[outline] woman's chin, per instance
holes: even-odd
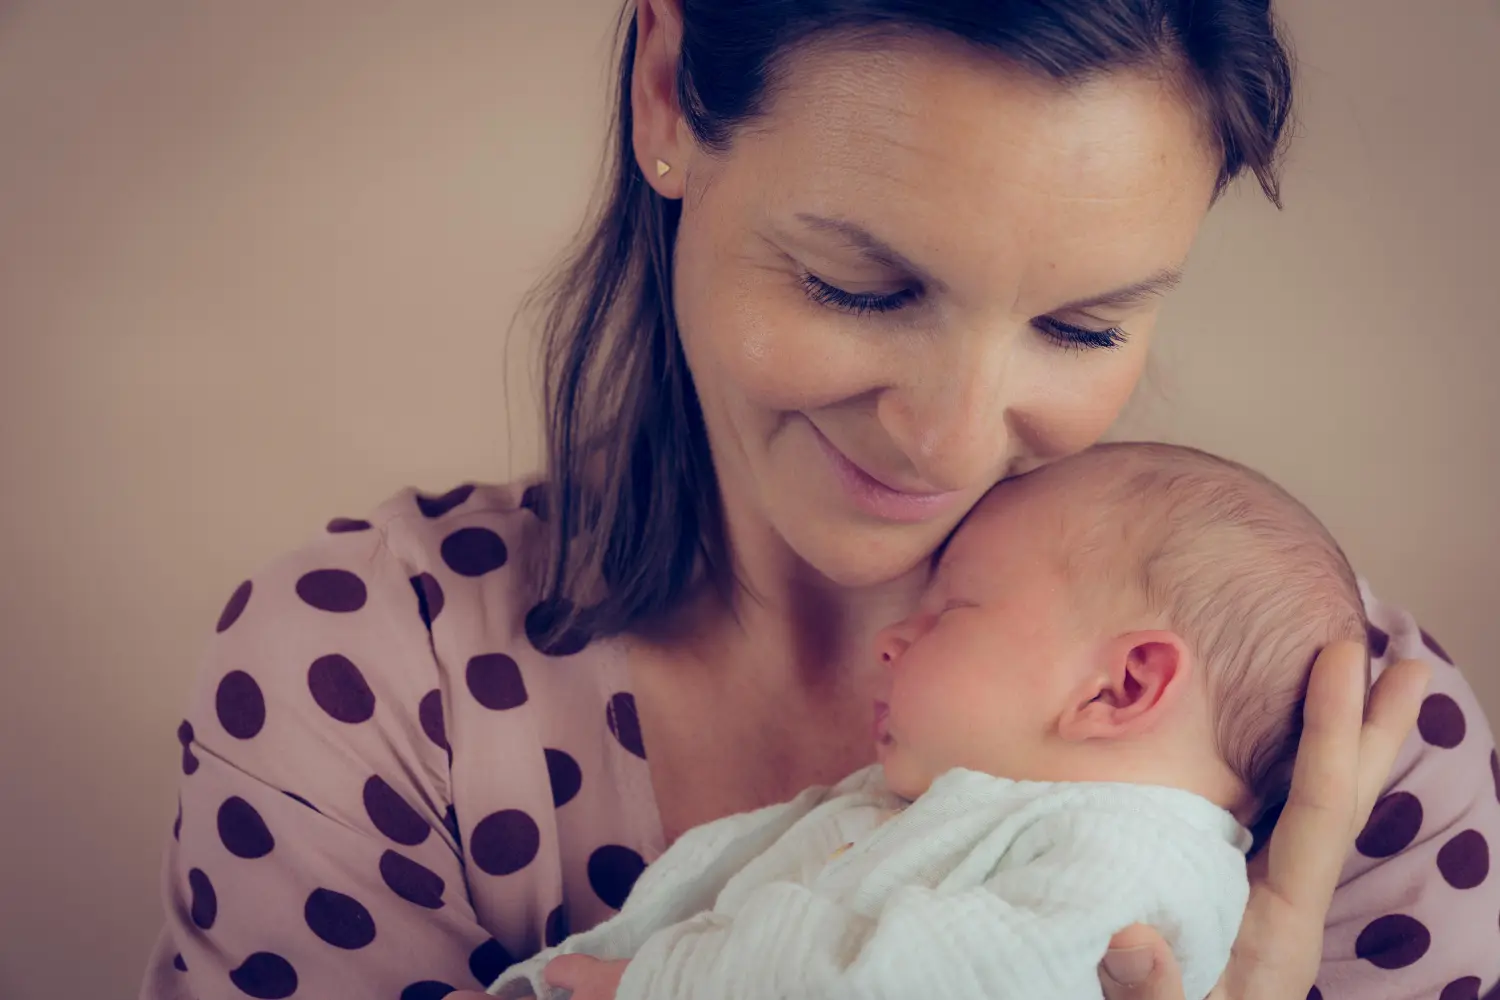
[[[925,571],[931,556],[948,532],[947,526],[917,525],[863,527],[846,524],[827,525],[811,520],[787,525],[783,535],[787,543],[801,560],[837,586],[853,589],[875,587],[901,579],[918,570]]]

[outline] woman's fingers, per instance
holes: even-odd
[[[1350,641],[1329,645],[1318,658],[1310,676],[1304,710],[1304,719],[1289,796],[1268,844],[1264,888],[1289,905],[1293,913],[1307,922],[1316,919],[1320,928],[1352,837],[1359,807],[1362,733],[1366,687],[1363,647]]]
[[[1362,827],[1387,782],[1397,754],[1415,725],[1430,677],[1429,665],[1422,660],[1402,660],[1388,667],[1377,680],[1372,688],[1364,726],[1361,732],[1357,826]]]
[[[1426,665],[1406,660],[1387,669],[1371,692],[1368,711],[1365,706],[1364,650],[1356,643],[1334,643],[1319,656],[1310,679],[1291,793],[1266,849],[1250,863],[1251,896],[1224,980],[1224,995],[1231,1000],[1278,1000],[1303,994],[1315,977],[1320,958],[1324,922],[1345,858],[1387,778],[1394,759],[1416,719],[1427,680]]]
[[[1152,927],[1138,924],[1127,928],[1115,935],[1097,972],[1106,1000],[1185,1000],[1180,969],[1164,938]]]

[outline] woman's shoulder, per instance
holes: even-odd
[[[492,628],[502,619],[520,633],[537,634],[538,626],[558,611],[540,603],[540,587],[547,546],[545,494],[539,482],[525,480],[507,484],[463,483],[439,494],[406,487],[379,504],[366,521],[332,521],[328,530],[341,531],[369,524],[387,553],[409,571],[411,586],[422,604],[421,612],[429,625],[447,610],[481,613]]]
[[[541,599],[539,581],[546,539],[541,489],[526,481],[506,485],[464,484],[438,494],[406,487],[362,517],[333,517],[320,534],[268,561],[233,590],[216,623],[200,694],[220,717],[240,706],[253,717],[264,713],[267,701],[282,700],[341,719],[419,711],[423,729],[446,751],[445,710],[434,693],[465,689],[496,704],[522,696],[514,689],[541,664],[562,657],[609,664],[608,645],[570,634],[548,646],[536,640],[560,610]],[[256,728],[249,717],[227,732]]]

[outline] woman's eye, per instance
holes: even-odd
[[[801,282],[808,297],[817,304],[856,315],[886,313],[902,309],[918,297],[918,290],[908,288],[892,293],[853,293],[837,287],[809,273],[801,275]],[[1033,322],[1039,332],[1058,345],[1075,350],[1119,348],[1129,336],[1119,326],[1100,330],[1081,327],[1048,317],[1041,317]]]
[[[1042,317],[1033,321],[1039,332],[1059,345],[1069,349],[1081,350],[1096,349],[1115,349],[1125,344],[1129,336],[1121,328],[1115,327],[1099,330],[1080,327],[1047,317]]]
[[[811,274],[805,273],[801,276],[801,282],[806,293],[811,300],[818,304],[856,315],[891,312],[902,308],[918,296],[914,289],[903,289],[897,292],[884,294],[870,293],[852,293],[830,284]]]

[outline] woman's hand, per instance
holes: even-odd
[[[543,977],[549,985],[572,990],[571,1000],[614,1000],[619,983],[628,965],[628,960],[602,960],[584,955],[563,955],[549,962],[543,970]]]
[[[1268,844],[1250,864],[1251,887],[1248,905],[1227,967],[1209,1000],[1302,1000],[1313,984],[1320,965],[1324,921],[1345,859],[1387,779],[1397,753],[1416,720],[1429,675],[1424,662],[1406,659],[1387,668],[1372,688],[1367,713],[1364,709],[1364,650],[1358,643],[1342,642],[1325,648],[1312,669],[1304,713],[1304,723],[1289,798]],[[1150,927],[1134,926],[1116,935],[1098,973],[1108,1000],[1184,1000],[1179,969],[1165,941]]]

